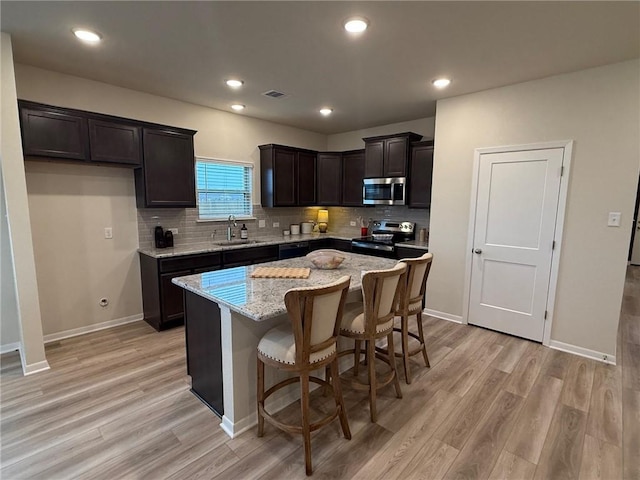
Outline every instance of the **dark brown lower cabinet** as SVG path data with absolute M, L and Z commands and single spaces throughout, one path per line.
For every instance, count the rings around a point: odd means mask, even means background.
M 181 325 L 184 321 L 183 306 L 183 289 L 171 283 L 172 278 L 208 271 L 221 269 L 221 257 L 219 253 L 188 255 L 183 256 L 158 259 L 141 253 L 140 258 L 142 291 L 143 299 L 144 320 L 159 331 Z
M 270 246 L 252 247 L 226 251 L 222 251 L 222 261 L 224 268 L 230 268 L 240 266 L 244 266 L 259 263 L 278 260 L 278 245 L 268 245 Z
M 398 259 L 409 258 L 416 258 L 422 256 L 429 251 L 426 249 L 422 249 L 412 248 L 406 247 L 396 246 L 396 256 Z

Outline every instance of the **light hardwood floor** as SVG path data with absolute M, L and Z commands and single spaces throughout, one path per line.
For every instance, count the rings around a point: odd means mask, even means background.
M 618 366 L 612 366 L 542 347 L 536 344 L 483 329 L 426 318 L 427 345 L 432 368 L 426 369 L 412 358 L 413 384 L 402 384 L 404 399 L 396 399 L 391 387 L 380 392 L 378 423 L 370 423 L 367 394 L 344 387 L 346 406 L 353 438 L 345 441 L 337 421 L 312 436 L 314 478 L 526 479 L 531 478 L 640 479 L 640 267 L 629 267 L 619 331 Z M 0 376 L 1 398 L 1 474 L 2 479 L 135 478 L 157 479 L 244 478 L 284 479 L 305 477 L 301 436 L 289 435 L 267 425 L 264 438 L 257 438 L 255 428 L 231 440 L 220 430 L 218 418 L 189 392 L 189 379 L 186 375 L 183 328 L 157 333 L 141 322 L 46 345 L 51 371 L 22 378 L 17 354 L 2 355 Z M 311 401 L 317 413 L 331 408 L 331 399 L 314 392 Z M 280 414 L 295 417 L 299 408 L 295 403 Z

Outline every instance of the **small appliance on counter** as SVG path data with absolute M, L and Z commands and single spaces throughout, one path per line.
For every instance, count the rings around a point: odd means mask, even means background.
M 171 230 L 167 230 L 164 234 L 164 247 L 169 248 L 174 246 L 174 242 L 173 233 Z
M 155 227 L 154 231 L 155 247 L 158 248 L 165 248 L 165 234 L 163 228 L 159 225 Z

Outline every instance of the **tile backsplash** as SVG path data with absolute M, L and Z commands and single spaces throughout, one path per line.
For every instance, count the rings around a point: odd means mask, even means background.
M 159 224 L 165 229 L 179 229 L 174 238 L 174 245 L 179 246 L 211 242 L 215 231 L 215 240 L 225 240 L 227 221 L 197 222 L 198 214 L 197 208 L 185 209 L 137 209 L 139 241 L 140 248 L 152 248 L 154 243 L 154 227 Z M 354 237 L 360 235 L 360 226 L 357 222 L 355 227 L 350 227 L 350 221 L 357 221 L 359 216 L 366 221 L 370 218 L 377 220 L 384 219 L 415 222 L 417 228 L 429 228 L 429 210 L 421 209 L 411 209 L 405 206 L 379 206 L 375 207 L 328 207 L 329 213 L 328 231 Z M 245 222 L 249 238 L 258 238 L 263 235 L 281 235 L 283 230 L 288 229 L 290 224 L 295 224 L 305 221 L 316 221 L 317 211 L 322 207 L 290 207 L 264 208 L 259 205 L 253 205 L 253 220 L 238 220 L 238 226 L 234 231 L 239 239 L 239 229 Z M 259 228 L 259 220 L 265 220 L 265 228 Z M 277 228 L 272 225 L 279 222 Z

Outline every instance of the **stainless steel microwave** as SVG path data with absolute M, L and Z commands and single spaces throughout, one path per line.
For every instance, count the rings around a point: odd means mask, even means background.
M 394 177 L 392 178 L 367 178 L 363 180 L 363 205 L 405 205 L 406 197 L 406 177 Z

